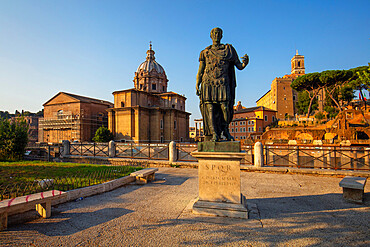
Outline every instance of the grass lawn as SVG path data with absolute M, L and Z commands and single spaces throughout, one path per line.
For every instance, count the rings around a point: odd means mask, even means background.
M 26 190 L 30 190 L 35 191 L 51 189 L 68 190 L 101 183 L 125 176 L 142 168 L 127 166 L 112 166 L 88 164 L 70 163 L 61 163 L 37 161 L 22 161 L 20 162 L 0 162 L 0 191 L 2 199 L 17 196 L 21 194 L 27 194 Z M 41 180 L 44 179 L 54 179 L 53 185 L 48 188 L 41 188 L 35 180 Z M 14 194 L 15 190 L 24 192 L 10 196 L 5 196 L 5 194 Z

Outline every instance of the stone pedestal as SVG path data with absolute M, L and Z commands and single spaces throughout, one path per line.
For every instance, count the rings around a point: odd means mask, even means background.
M 240 218 L 248 218 L 248 214 L 247 210 L 245 197 L 241 193 L 240 164 L 241 159 L 245 156 L 245 153 L 235 152 L 198 152 L 192 152 L 192 156 L 198 159 L 199 163 L 199 199 L 193 204 L 193 213 L 198 214 L 213 215 Z

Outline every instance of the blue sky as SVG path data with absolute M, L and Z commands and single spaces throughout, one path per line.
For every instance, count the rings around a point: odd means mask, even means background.
M 187 99 L 187 111 L 192 113 L 192 119 L 201 117 L 198 107 L 199 100 L 195 94 L 195 79 L 198 67 L 199 52 L 210 44 L 209 31 L 215 27 L 221 27 L 224 32 L 223 43 L 233 44 L 240 57 L 246 53 L 250 56 L 250 63 L 245 70 L 236 72 L 237 78 L 236 100 L 241 100 L 244 106 L 256 106 L 255 101 L 269 90 L 273 79 L 290 73 L 290 60 L 297 49 L 305 58 L 306 73 L 334 69 L 345 69 L 365 65 L 370 61 L 370 1 L 189 1 L 113 1 L 109 0 L 105 1 L 38 1 L 0 0 L 0 110 L 13 112 L 22 109 L 35 112 L 42 109 L 42 104 L 60 91 L 68 92 L 106 100 L 113 102 L 113 91 L 132 88 L 134 73 L 141 62 L 145 60 L 150 40 L 156 53 L 156 59 L 164 68 L 169 80 L 169 90 L 185 95 Z

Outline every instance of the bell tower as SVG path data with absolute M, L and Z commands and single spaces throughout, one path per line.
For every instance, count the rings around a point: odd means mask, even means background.
M 296 54 L 291 60 L 291 74 L 294 75 L 304 75 L 305 73 L 304 60 L 304 56 L 298 54 L 298 50 L 297 49 Z

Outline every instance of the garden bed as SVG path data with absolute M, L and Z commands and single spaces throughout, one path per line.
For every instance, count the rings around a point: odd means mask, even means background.
M 66 191 L 74 189 L 102 183 L 125 176 L 142 168 L 139 167 L 125 166 L 109 166 L 92 164 L 62 163 L 35 161 L 24 161 L 20 162 L 0 162 L 0 199 L 2 200 L 52 189 Z

